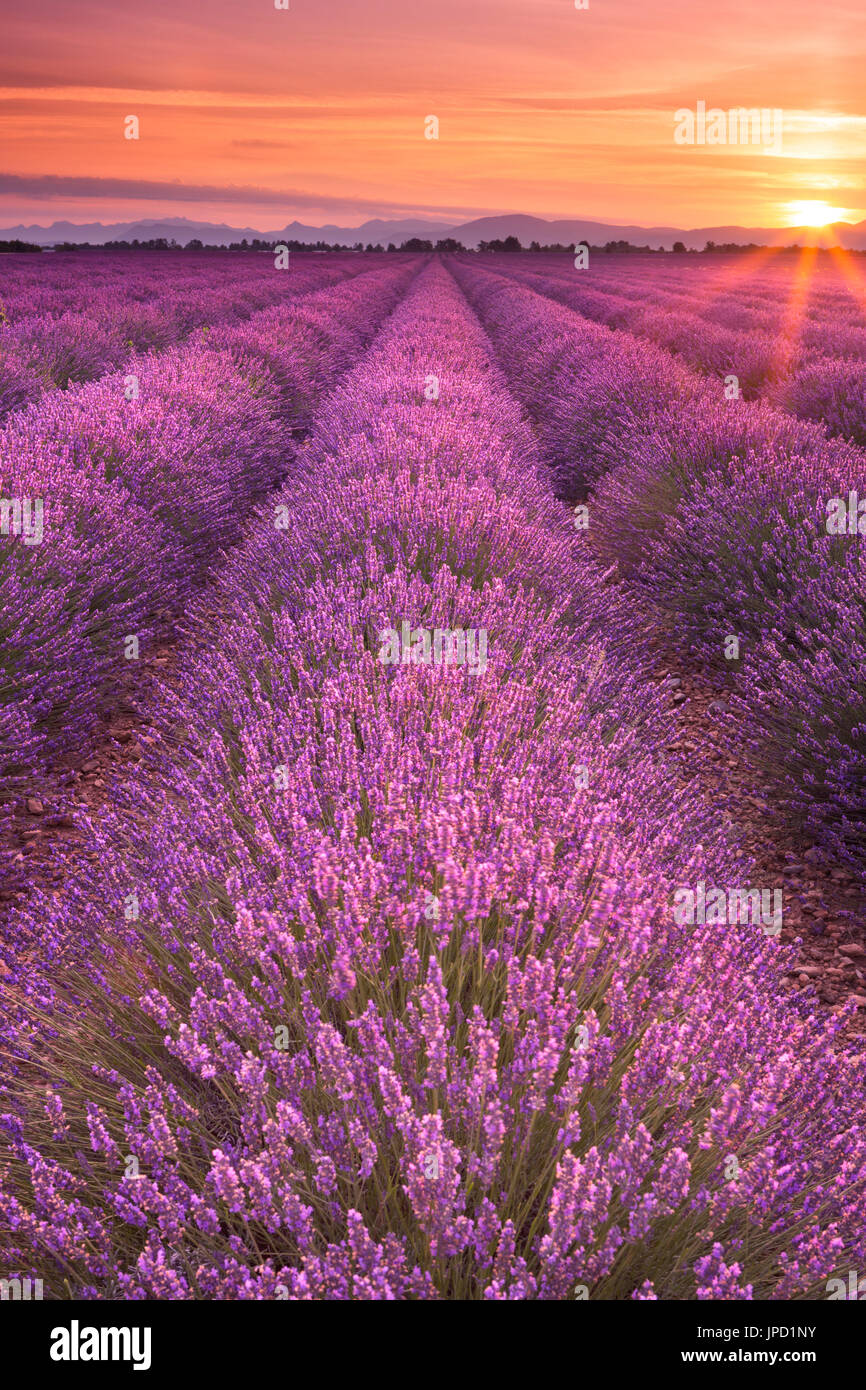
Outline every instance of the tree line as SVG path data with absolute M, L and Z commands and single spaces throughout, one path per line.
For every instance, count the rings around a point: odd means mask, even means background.
M 312 243 L 289 239 L 275 242 L 261 238 L 245 239 L 225 245 L 208 244 L 196 237 L 182 245 L 173 238 L 111 240 L 104 243 L 59 242 L 53 249 L 61 251 L 101 251 L 108 250 L 196 252 L 219 254 L 243 252 L 273 253 L 275 245 L 285 246 L 290 252 L 419 253 L 467 253 L 491 254 L 514 253 L 574 254 L 574 243 L 554 243 L 542 244 L 534 240 L 525 248 L 515 235 L 503 239 L 481 240 L 476 248 L 466 246 L 457 239 L 448 237 L 437 240 L 415 237 L 404 240 L 399 246 L 390 241 L 386 248 L 372 243 L 339 244 L 322 240 Z M 694 255 L 748 252 L 764 249 L 756 243 L 717 243 L 709 239 L 701 250 L 690 249 L 680 240 L 674 242 L 671 252 L 646 245 L 638 245 L 619 239 L 588 247 L 591 252 L 610 254 Z M 40 251 L 46 248 L 17 241 L 0 241 L 0 251 Z M 797 243 L 775 249 L 798 252 L 803 248 Z

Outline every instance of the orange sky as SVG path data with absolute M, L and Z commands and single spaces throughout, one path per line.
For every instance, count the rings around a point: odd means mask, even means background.
M 852 221 L 866 218 L 866 8 L 861 0 L 706 4 L 696 0 L 591 0 L 584 11 L 567 0 L 295 0 L 285 12 L 268 0 L 52 0 L 22 8 L 3 0 L 3 54 L 0 58 L 0 225 L 178 216 L 272 229 L 292 219 L 355 225 L 370 217 L 428 215 L 454 222 L 491 212 L 527 212 L 550 218 L 576 215 L 637 224 L 782 226 L 796 224 L 795 202 L 821 199 Z M 674 112 L 703 100 L 709 106 L 782 108 L 785 126 L 782 152 L 674 144 Z M 124 140 L 123 121 L 131 113 L 140 119 L 140 140 Z M 424 119 L 439 116 L 439 140 L 424 139 Z

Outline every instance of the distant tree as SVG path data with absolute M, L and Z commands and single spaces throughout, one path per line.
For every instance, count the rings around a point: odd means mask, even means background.
M 675 241 L 672 248 L 673 252 L 678 253 L 682 253 L 686 252 L 686 248 L 685 244 L 681 241 Z
M 530 245 L 529 251 L 534 252 L 541 252 L 541 246 L 537 240 L 533 240 Z
M 197 238 L 193 238 L 188 242 L 186 244 L 185 250 L 203 250 L 203 243 L 201 239 Z
M 396 252 L 397 248 L 393 242 L 389 242 L 387 248 L 387 252 Z
M 442 253 L 455 253 L 463 251 L 465 249 L 460 241 L 451 237 L 447 237 L 437 241 L 435 245 L 435 251 Z
M 716 250 L 716 246 L 715 241 L 709 240 L 705 243 L 704 252 L 708 253 L 712 253 Z
M 516 236 L 511 235 L 504 239 L 495 239 L 488 241 L 483 240 L 479 242 L 479 251 L 483 252 L 498 253 L 496 254 L 505 253 L 521 252 L 523 249 L 519 240 Z
M 416 253 L 433 251 L 433 244 L 431 240 L 412 237 L 402 243 L 401 250 L 405 252 L 412 252 Z

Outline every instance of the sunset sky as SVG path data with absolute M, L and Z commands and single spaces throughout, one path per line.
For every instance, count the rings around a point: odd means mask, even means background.
M 500 212 L 696 227 L 725 223 L 761 226 L 796 225 L 801 202 L 825 204 L 840 221 L 866 219 L 866 8 L 861 0 L 795 0 L 709 5 L 690 0 L 591 0 L 585 11 L 566 0 L 292 0 L 286 12 L 270 0 L 51 0 L 21 7 L 3 0 L 3 52 L 0 58 L 0 225 L 178 216 L 272 229 L 293 220 L 354 226 L 370 217 L 432 216 L 447 223 Z M 781 151 L 674 143 L 674 111 L 703 101 L 709 106 L 782 108 L 785 132 Z M 139 140 L 124 139 L 124 117 L 139 117 Z M 424 139 L 426 116 L 439 117 L 439 140 Z

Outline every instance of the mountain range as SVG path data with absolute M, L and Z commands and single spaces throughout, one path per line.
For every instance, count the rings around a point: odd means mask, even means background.
M 295 221 L 273 231 L 172 217 L 105 224 L 56 221 L 49 226 L 21 225 L 0 230 L 0 239 L 21 239 L 47 247 L 62 242 L 102 244 L 110 240 L 173 238 L 182 245 L 195 238 L 213 246 L 258 238 L 274 243 L 284 240 L 346 244 L 398 244 L 412 236 L 436 240 L 451 235 L 468 247 L 476 247 L 481 240 L 496 240 L 515 235 L 526 248 L 532 242 L 573 244 L 580 242 L 598 245 L 614 239 L 669 250 L 679 240 L 689 249 L 702 250 L 706 242 L 772 245 L 832 244 L 852 250 L 866 250 L 866 220 L 855 224 L 840 221 L 828 227 L 758 228 L 729 225 L 688 229 L 659 226 L 622 225 L 577 218 L 551 221 L 524 214 L 504 214 L 453 224 L 421 219 L 386 220 L 372 219 L 352 228 L 330 225 L 315 227 Z

